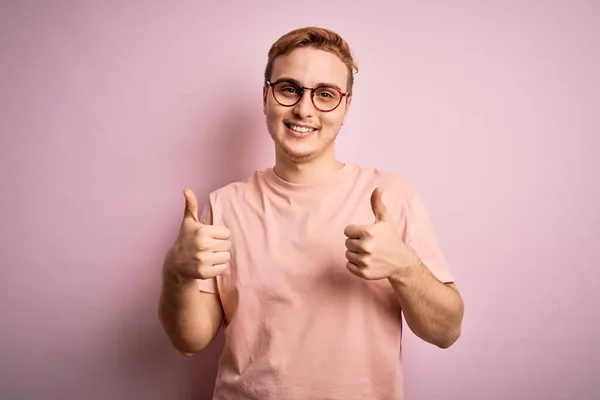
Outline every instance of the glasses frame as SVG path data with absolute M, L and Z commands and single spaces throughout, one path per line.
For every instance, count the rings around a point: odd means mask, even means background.
M 331 112 L 338 108 L 341 103 L 346 96 L 351 96 L 351 91 L 343 92 L 339 89 L 331 86 L 325 85 L 320 85 L 316 87 L 312 88 L 303 86 L 297 82 L 290 80 L 284 80 L 273 82 L 266 80 L 265 84 L 272 89 L 271 90 L 274 100 L 280 105 L 286 107 L 292 107 L 298 104 L 302 100 L 304 93 L 308 91 L 310 95 L 311 102 L 316 109 L 321 112 Z M 320 88 L 326 88 L 337 91 L 340 95 L 340 99 L 337 105 L 331 109 L 327 110 L 323 110 L 316 105 L 314 99 L 314 91 Z M 295 103 L 291 104 L 283 104 L 276 98 L 274 90 L 274 86 L 278 84 L 283 82 L 292 84 L 300 88 L 300 95 Z

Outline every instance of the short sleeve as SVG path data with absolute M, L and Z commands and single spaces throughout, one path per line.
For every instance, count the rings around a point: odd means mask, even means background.
M 423 263 L 437 279 L 444 283 L 454 282 L 454 280 L 449 267 L 438 242 L 429 214 L 423 201 L 419 194 L 413 190 L 413 194 L 408 204 L 410 210 L 407 217 L 407 245 L 413 249 L 419 257 Z
M 199 213 L 199 222 L 206 225 L 212 225 L 212 209 L 210 199 L 207 199 L 205 203 Z M 199 290 L 205 292 L 216 294 L 218 293 L 217 289 L 216 280 L 215 278 L 212 278 L 203 280 L 201 279 L 198 280 Z

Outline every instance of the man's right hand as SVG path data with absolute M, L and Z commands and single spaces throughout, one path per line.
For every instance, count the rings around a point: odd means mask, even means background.
M 164 267 L 166 273 L 174 277 L 180 282 L 195 279 L 208 279 L 219 275 L 224 272 L 230 259 L 231 240 L 230 242 L 231 233 L 229 229 L 224 226 L 207 225 L 199 222 L 198 215 L 198 201 L 192 190 L 184 189 L 184 196 L 186 201 L 184 215 L 179 234 L 175 242 L 171 248 Z

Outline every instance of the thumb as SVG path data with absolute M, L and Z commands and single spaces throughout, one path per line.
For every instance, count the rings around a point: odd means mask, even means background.
M 382 190 L 378 187 L 372 192 L 371 199 L 371 207 L 377 222 L 383 222 L 388 220 L 391 218 L 389 213 L 385 205 L 382 200 Z
M 184 193 L 185 201 L 184 220 L 192 220 L 199 223 L 198 214 L 198 202 L 196 197 L 194 193 L 191 189 L 186 188 L 183 193 Z

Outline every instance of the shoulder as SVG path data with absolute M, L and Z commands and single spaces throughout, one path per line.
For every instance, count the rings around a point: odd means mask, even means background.
M 368 182 L 369 186 L 382 188 L 384 198 L 388 197 L 397 202 L 405 203 L 409 205 L 414 201 L 420 197 L 416 186 L 403 175 L 397 172 L 392 171 L 373 166 L 355 165 L 357 177 L 355 178 Z
M 217 204 L 222 203 L 234 202 L 237 200 L 243 200 L 250 193 L 257 192 L 264 183 L 266 170 L 253 171 L 249 176 L 242 180 L 231 182 L 210 192 L 209 197 L 213 207 Z
M 414 235 L 416 231 L 425 228 L 422 232 L 426 232 L 430 223 L 430 219 L 426 204 L 418 188 L 404 176 L 395 172 L 374 167 L 359 167 L 361 176 L 365 177 L 369 182 L 369 188 L 379 187 L 382 191 L 382 198 L 383 202 L 391 213 L 396 216 L 398 222 L 402 228 L 406 230 L 407 237 Z

